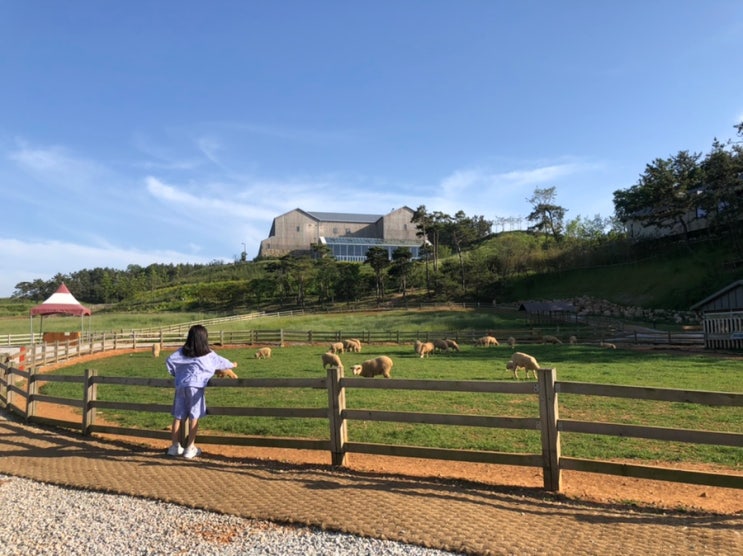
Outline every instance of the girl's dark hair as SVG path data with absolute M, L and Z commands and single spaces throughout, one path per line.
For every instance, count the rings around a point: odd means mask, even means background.
M 181 348 L 183 354 L 188 357 L 200 357 L 211 352 L 209 345 L 207 328 L 199 324 L 192 326 L 189 330 L 185 344 Z

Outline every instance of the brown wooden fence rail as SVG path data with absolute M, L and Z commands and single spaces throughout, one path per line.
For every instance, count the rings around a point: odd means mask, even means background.
M 537 382 L 421 380 L 378 380 L 343 376 L 342 370 L 329 368 L 325 377 L 313 379 L 212 379 L 211 388 L 306 388 L 327 390 L 328 407 L 300 408 L 260 407 L 209 407 L 209 414 L 242 417 L 286 417 L 326 419 L 330 433 L 326 439 L 304 439 L 280 437 L 201 435 L 200 442 L 210 444 L 272 447 L 329 451 L 333 465 L 343 466 L 348 453 L 358 453 L 540 467 L 543 471 L 544 489 L 560 492 L 562 469 L 743 489 L 743 475 L 713 473 L 576 458 L 561 456 L 560 436 L 563 432 L 607 435 L 736 447 L 743 450 L 743 434 L 735 433 L 559 419 L 559 394 L 614 397 L 734 407 L 743 407 L 743 394 L 623 386 L 556 381 L 556 369 L 539 369 Z M 98 385 L 105 384 L 173 388 L 172 379 L 104 377 L 89 369 L 84 376 L 42 375 L 0 363 L 0 402 L 8 409 L 24 416 L 29 422 L 80 429 L 83 435 L 101 433 L 168 440 L 169 432 L 160 430 L 146 430 L 96 424 L 97 409 L 167 413 L 171 405 L 101 401 L 96 398 Z M 533 430 L 541 431 L 541 454 L 528 454 L 353 442 L 348 441 L 348 428 L 358 420 Z M 497 393 L 538 396 L 540 414 L 528 417 L 480 416 L 346 408 L 346 390 L 369 389 Z M 82 413 L 82 423 L 57 420 L 38 416 L 37 405 L 41 403 L 61 404 L 78 408 Z M 44 395 L 38 392 L 39 382 L 80 382 L 83 399 L 70 399 Z

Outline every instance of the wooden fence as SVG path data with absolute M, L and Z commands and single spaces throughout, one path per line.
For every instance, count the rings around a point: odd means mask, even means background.
M 322 419 L 328 422 L 328 437 L 323 439 L 305 439 L 281 437 L 200 435 L 200 442 L 210 444 L 271 447 L 328 451 L 333 465 L 344 466 L 348 454 L 357 453 L 524 466 L 542 467 L 545 490 L 560 492 L 562 469 L 743 489 L 743 475 L 702 472 L 561 456 L 561 433 L 568 432 L 729 446 L 743 449 L 743 434 L 738 433 L 568 420 L 559 418 L 559 394 L 568 394 L 737 407 L 743 406 L 743 394 L 694 391 L 556 381 L 556 369 L 539 369 L 537 382 L 421 380 L 378 380 L 344 376 L 342 370 L 330 368 L 325 377 L 306 379 L 211 379 L 210 388 L 306 388 L 327 390 L 328 407 L 300 408 L 263 407 L 209 407 L 208 414 L 241 417 L 278 417 Z M 96 410 L 131 411 L 169 413 L 171 405 L 103 401 L 97 399 L 98 385 L 111 384 L 173 389 L 172 379 L 104 377 L 89 369 L 84 376 L 49 375 L 20 370 L 6 364 L 0 364 L 0 400 L 8 409 L 24 416 L 29 422 L 69 428 L 79 428 L 84 436 L 99 433 L 169 440 L 169 432 L 102 425 L 96 422 Z M 348 430 L 355 421 L 380 421 L 410 424 L 426 424 L 533 430 L 541 431 L 541 453 L 528 454 L 355 442 L 348 441 Z M 539 397 L 539 413 L 529 417 L 491 416 L 352 409 L 346 407 L 346 391 L 354 389 L 378 389 L 407 391 L 501 393 Z M 71 422 L 41 417 L 37 406 L 42 403 L 60 404 L 77 408 L 82 412 L 81 422 Z M 39 392 L 40 382 L 68 382 L 81 384 L 82 399 L 72 399 L 48 396 Z

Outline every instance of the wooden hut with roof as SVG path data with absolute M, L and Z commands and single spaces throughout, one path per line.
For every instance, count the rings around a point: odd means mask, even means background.
M 571 303 L 562 301 L 527 301 L 519 304 L 519 311 L 525 311 L 527 322 L 532 325 L 563 323 L 573 321 L 577 314 L 577 310 Z
M 716 292 L 692 306 L 690 310 L 702 313 L 705 348 L 710 349 L 743 349 L 743 280 L 738 280 Z

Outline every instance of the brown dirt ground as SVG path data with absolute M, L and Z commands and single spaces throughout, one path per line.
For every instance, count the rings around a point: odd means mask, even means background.
M 739 489 L 704 486 L 571 471 L 562 471 L 562 495 L 567 498 L 606 504 L 616 504 L 665 509 L 672 511 L 694 511 L 724 514 L 743 514 L 743 498 Z M 505 488 L 518 488 L 539 489 L 543 486 L 541 469 L 537 468 L 358 454 L 350 454 L 347 459 L 347 467 L 352 470 L 389 475 L 390 474 L 470 481 Z M 205 452 L 230 458 L 277 461 L 295 464 L 330 465 L 330 454 L 318 451 L 212 445 L 201 445 Z M 80 418 L 68 407 L 41 403 L 39 415 L 74 421 Z M 707 472 L 732 473 L 729 468 L 710 465 L 684 463 L 683 469 Z M 158 440 L 109 437 L 118 441 L 126 440 L 131 443 L 166 449 L 168 444 Z M 642 464 L 673 468 L 673 462 L 643 462 Z M 112 351 L 83 358 L 87 360 L 113 356 Z M 208 433 L 208 417 L 201 423 L 201 433 Z M 99 424 L 104 422 L 98 417 Z

